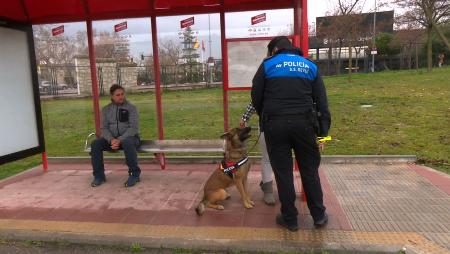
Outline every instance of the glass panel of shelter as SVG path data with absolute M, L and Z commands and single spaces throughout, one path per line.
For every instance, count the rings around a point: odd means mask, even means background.
M 65 23 L 38 25 L 34 25 L 33 30 L 39 85 L 46 151 L 48 156 L 55 157 L 85 155 L 82 150 L 84 138 L 95 129 L 92 110 L 91 83 L 81 81 L 85 78 L 90 80 L 90 72 L 89 61 L 81 61 L 83 57 L 87 59 L 87 39 L 85 22 L 76 22 L 74 23 Z
M 223 132 L 223 114 L 221 53 L 220 16 L 216 13 L 208 14 L 173 16 L 158 17 L 157 22 L 161 85 L 164 92 L 162 97 L 164 120 L 164 131 L 166 139 L 217 139 Z
M 131 19 L 125 19 L 93 21 L 95 55 L 100 98 L 100 107 L 107 105 L 110 101 L 109 88 L 114 84 L 118 84 L 124 87 L 126 91 L 126 96 L 129 101 L 136 106 L 139 112 L 140 120 L 140 133 L 142 139 L 155 139 L 157 132 L 155 97 L 154 93 L 155 87 L 151 27 L 151 22 L 150 18 L 135 18 Z

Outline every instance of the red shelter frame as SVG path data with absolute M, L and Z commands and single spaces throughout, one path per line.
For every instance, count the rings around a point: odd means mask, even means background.
M 220 13 L 222 60 L 224 129 L 227 130 L 229 126 L 228 115 L 228 72 L 225 17 L 225 12 L 235 12 L 273 9 L 294 8 L 294 33 L 292 37 L 294 45 L 301 48 L 306 55 L 308 48 L 307 0 L 274 0 L 270 1 L 252 0 L 186 0 L 182 1 L 164 0 L 133 0 L 125 1 L 91 0 L 8 0 L 0 5 L 0 20 L 10 20 L 27 24 L 38 24 L 86 21 L 92 85 L 94 119 L 96 135 L 100 137 L 100 115 L 99 94 L 93 40 L 92 21 L 109 19 L 150 17 L 151 21 L 155 80 L 155 89 L 158 131 L 158 139 L 164 139 L 163 113 L 162 108 L 160 71 L 158 52 L 158 45 L 156 17 L 161 16 L 195 14 Z M 44 149 L 42 156 L 44 170 L 48 169 L 47 157 Z

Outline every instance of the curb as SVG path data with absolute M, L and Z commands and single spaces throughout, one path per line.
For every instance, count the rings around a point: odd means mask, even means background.
M 129 246 L 138 243 L 144 248 L 149 249 L 188 249 L 201 250 L 209 252 L 219 251 L 236 253 L 237 252 L 270 253 L 291 252 L 295 253 L 304 252 L 306 253 L 327 252 L 343 254 L 352 254 L 375 253 L 380 254 L 397 253 L 402 247 L 401 245 L 371 244 L 363 244 L 337 243 L 333 242 L 318 244 L 310 244 L 298 243 L 291 241 L 272 241 L 220 239 L 193 239 L 177 238 L 173 237 L 169 238 L 163 238 L 131 236 L 122 236 L 111 234 L 94 234 L 84 233 L 84 234 L 65 232 L 34 231 L 16 230 L 8 229 L 0 231 L 0 238 L 6 240 L 16 240 L 24 241 L 31 240 L 35 241 L 54 242 L 62 241 L 77 244 L 85 244 L 115 246 Z

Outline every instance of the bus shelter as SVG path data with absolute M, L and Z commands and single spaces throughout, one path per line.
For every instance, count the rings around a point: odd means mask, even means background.
M 233 12 L 285 9 L 293 9 L 293 32 L 290 36 L 295 46 L 301 48 L 304 52 L 308 52 L 307 0 L 275 0 L 271 1 L 249 0 L 186 0 L 182 1 L 168 0 L 138 0 L 118 1 L 96 0 L 67 0 L 63 1 L 51 0 L 10 0 L 1 4 L 0 13 L 0 27 L 28 27 L 28 39 L 30 41 L 31 25 L 70 22 L 86 22 L 87 32 L 87 38 L 92 86 L 92 95 L 95 129 L 96 136 L 100 136 L 100 116 L 99 93 L 93 36 L 92 21 L 127 18 L 138 18 L 149 17 L 151 21 L 152 44 L 155 78 L 155 94 L 158 135 L 159 140 L 164 140 L 164 130 L 161 92 L 161 81 L 158 48 L 158 42 L 157 17 L 181 15 L 220 13 L 220 24 L 223 84 L 223 125 L 225 130 L 229 128 L 228 95 L 229 90 L 251 90 L 251 83 L 239 81 L 234 78 L 241 75 L 232 65 L 237 55 L 235 49 L 243 43 L 251 47 L 260 47 L 264 52 L 266 44 L 272 37 L 246 38 L 227 38 L 226 31 L 225 14 Z M 34 96 L 37 126 L 36 130 L 39 135 L 39 143 L 26 147 L 19 147 L 14 150 L 0 153 L 0 158 L 2 163 L 19 159 L 42 152 L 44 170 L 48 167 L 43 135 L 42 121 L 37 90 L 36 65 L 33 54 L 30 58 Z M 266 17 L 257 16 L 252 18 L 255 22 Z

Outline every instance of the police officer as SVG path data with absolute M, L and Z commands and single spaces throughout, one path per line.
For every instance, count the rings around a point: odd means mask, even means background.
M 323 149 L 323 145 L 317 145 L 316 136 L 327 136 L 331 121 L 325 87 L 316 65 L 307 59 L 301 56 L 301 51 L 293 46 L 290 40 L 284 36 L 279 36 L 272 39 L 268 45 L 268 57 L 263 61 L 253 79 L 253 84 L 251 94 L 253 104 L 258 114 L 263 120 L 263 126 L 270 160 L 276 180 L 281 208 L 281 213 L 276 216 L 276 223 L 292 231 L 298 231 L 297 217 L 298 211 L 295 205 L 296 196 L 293 178 L 293 169 L 292 151 L 293 149 L 300 169 L 302 182 L 307 199 L 307 204 L 316 227 L 324 226 L 329 221 L 323 203 L 323 197 L 318 170 L 321 158 L 319 149 Z M 318 120 L 316 111 L 322 116 Z

